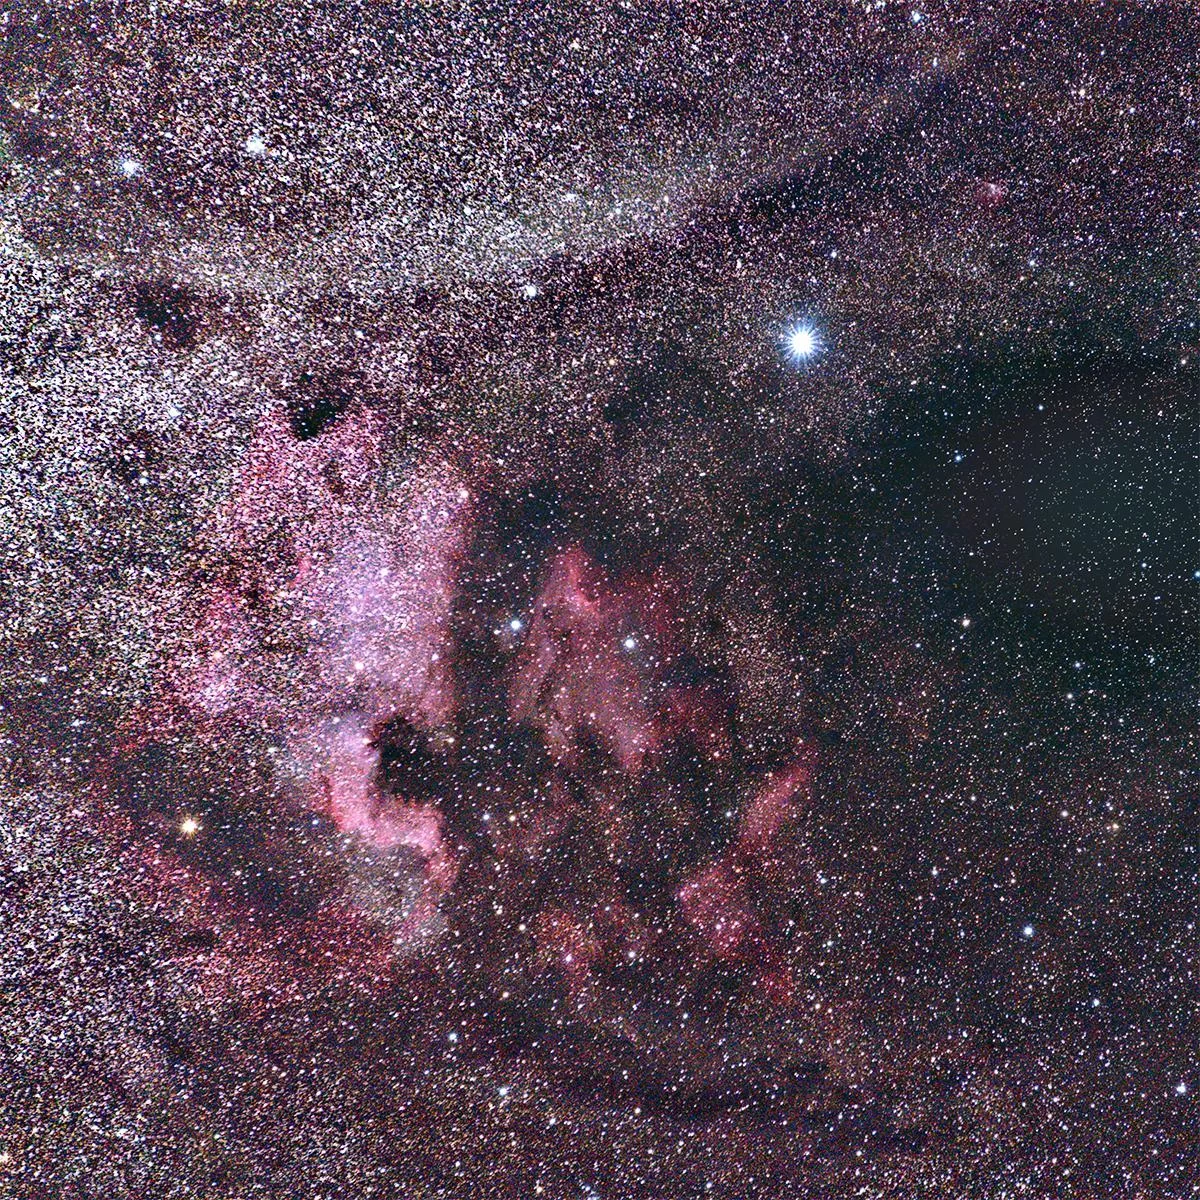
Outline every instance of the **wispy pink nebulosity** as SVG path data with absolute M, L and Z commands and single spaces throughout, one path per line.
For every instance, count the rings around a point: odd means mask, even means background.
M 265 1010 L 272 1003 L 301 1001 L 310 987 L 350 979 L 373 988 L 387 985 L 396 962 L 394 931 L 383 928 L 370 914 L 335 896 L 303 920 L 272 922 L 270 936 L 264 937 L 262 925 L 227 878 L 212 875 L 182 861 L 173 849 L 140 841 L 128 841 L 122 855 L 124 875 L 135 896 L 154 911 L 174 913 L 185 930 L 210 932 L 198 951 L 185 940 L 178 948 L 175 964 L 187 968 L 207 1001 L 215 1006 L 232 1005 L 249 1014 Z
M 309 766 L 309 804 L 324 809 L 342 832 L 359 836 L 375 850 L 389 851 L 403 846 L 413 851 L 421 861 L 431 890 L 439 897 L 450 888 L 457 872 L 457 863 L 443 835 L 443 816 L 435 805 L 413 803 L 381 793 L 377 781 L 379 751 L 371 731 L 361 718 L 330 721 L 311 733 L 304 746 Z
M 1007 201 L 1010 191 L 1008 183 L 1002 180 L 988 179 L 976 180 L 973 192 L 973 198 L 980 207 L 987 209 L 999 207 Z
M 268 417 L 251 447 L 236 491 L 212 519 L 208 549 L 222 569 L 200 602 L 199 622 L 178 683 L 180 700 L 203 711 L 303 725 L 312 713 L 354 710 L 371 722 L 401 714 L 421 728 L 435 728 L 452 718 L 455 702 L 449 663 L 448 621 L 458 564 L 470 533 L 471 493 L 460 470 L 434 450 L 392 482 L 381 417 L 368 410 L 356 410 L 321 438 L 301 442 L 292 436 L 282 416 Z
M 268 707 L 271 697 L 259 688 L 246 667 L 253 659 L 256 652 L 255 633 L 245 613 L 241 599 L 225 586 L 213 585 L 208 603 L 201 617 L 198 633 L 199 646 L 188 664 L 182 686 L 191 706 L 208 716 L 217 717 L 238 709 Z
M 790 766 L 772 775 L 747 803 L 740 817 L 737 842 L 737 851 L 746 858 L 761 858 L 768 853 L 774 840 L 787 824 L 800 815 L 801 803 L 807 796 L 812 776 L 812 761 L 806 756 Z
M 510 706 L 513 719 L 528 721 L 541 731 L 551 755 L 561 761 L 575 761 L 591 738 L 609 752 L 623 771 L 637 772 L 648 754 L 660 744 L 661 730 L 644 675 L 624 646 L 632 622 L 656 618 L 653 592 L 614 588 L 603 571 L 577 548 L 556 557 L 534 605 L 529 634 L 519 658 L 510 690 Z
M 685 919 L 700 933 L 716 956 L 724 961 L 736 961 L 752 950 L 761 933 L 761 925 L 754 911 L 751 899 L 742 875 L 743 869 L 735 858 L 722 858 L 701 869 L 682 885 L 678 893 L 678 900 Z
M 768 875 L 783 831 L 799 816 L 811 782 L 812 764 L 807 753 L 790 766 L 770 776 L 744 807 L 735 842 L 718 858 L 696 869 L 677 891 L 677 900 L 685 920 L 699 933 L 717 958 L 731 963 L 758 959 L 773 998 L 792 995 L 786 971 L 778 963 L 778 948 L 771 943 L 754 902 L 756 886 Z
M 450 619 L 461 558 L 472 531 L 472 494 L 459 459 L 430 446 L 401 465 L 378 413 L 359 407 L 315 439 L 297 440 L 282 413 L 264 419 L 248 451 L 237 485 L 212 518 L 200 549 L 210 566 L 190 600 L 197 619 L 177 657 L 168 711 L 172 720 L 207 729 L 214 720 L 262 728 L 281 744 L 277 765 L 289 764 L 295 801 L 328 815 L 343 833 L 354 834 L 372 854 L 408 846 L 421 864 L 432 903 L 450 887 L 458 867 L 442 836 L 442 816 L 436 807 L 380 794 L 378 733 L 387 722 L 398 717 L 427 734 L 447 726 L 456 714 Z

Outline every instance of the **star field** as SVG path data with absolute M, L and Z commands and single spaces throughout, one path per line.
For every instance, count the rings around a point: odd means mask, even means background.
M 26 4 L 0 14 L 0 1195 L 27 1200 L 547 1197 L 551 1200 L 952 1197 L 1180 1200 L 1197 1194 L 1200 556 L 1200 147 L 1197 22 L 1184 4 L 854 3 L 224 4 Z

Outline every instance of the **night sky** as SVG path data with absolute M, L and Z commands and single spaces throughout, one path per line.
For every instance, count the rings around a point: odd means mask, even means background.
M 1150 1200 L 1200 1196 L 1200 21 L 1186 3 L 747 2 L 79 3 L 0 5 L 0 1197 L 18 1200 L 528 1200 Z

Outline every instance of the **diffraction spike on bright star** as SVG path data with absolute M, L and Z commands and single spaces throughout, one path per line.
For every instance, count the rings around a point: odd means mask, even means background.
M 784 338 L 787 355 L 794 361 L 803 362 L 812 358 L 818 352 L 819 344 L 816 332 L 812 326 L 803 322 L 790 328 Z

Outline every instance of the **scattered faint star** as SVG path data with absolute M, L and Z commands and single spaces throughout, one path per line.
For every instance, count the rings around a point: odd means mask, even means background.
M 598 1197 L 1029 1196 L 1183 1197 L 1196 1174 L 1191 1086 L 1200 1016 L 1187 1007 L 1199 841 L 1194 673 L 1200 566 L 1192 531 L 1200 225 L 1196 23 L 1185 5 L 946 5 L 880 0 L 834 6 L 562 4 L 453 5 L 230 4 L 200 31 L 155 0 L 111 6 L 10 4 L 6 22 L 0 309 L 4 570 L 0 856 L 5 1066 L 0 1175 L 29 1197 L 162 1186 L 177 1193 Z

